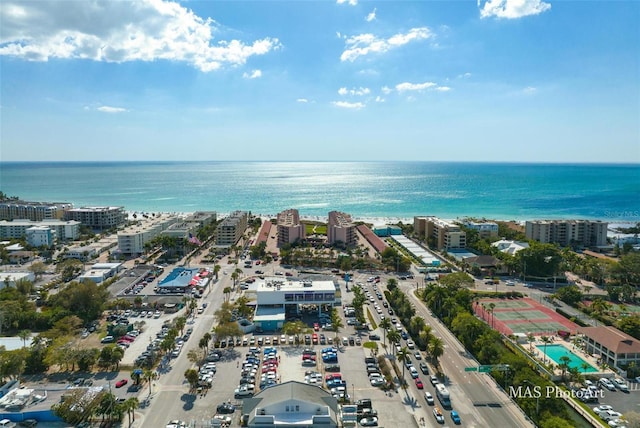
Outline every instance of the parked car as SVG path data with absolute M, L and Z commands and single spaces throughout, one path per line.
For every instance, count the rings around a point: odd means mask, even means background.
M 364 418 L 359 421 L 359 425 L 364 427 L 377 426 L 378 426 L 378 421 L 377 417 L 371 416 L 373 417 L 368 417 Z
M 229 402 L 225 402 L 218 405 L 216 409 L 218 414 L 219 413 L 224 414 L 229 414 L 234 413 L 236 409 L 235 405 Z
M 629 392 L 629 388 L 627 384 L 623 379 L 619 378 L 615 378 L 613 381 L 614 385 L 619 389 L 624 392 Z
M 120 388 L 128 384 L 128 379 L 122 379 L 118 381 L 117 381 L 115 385 L 116 388 Z

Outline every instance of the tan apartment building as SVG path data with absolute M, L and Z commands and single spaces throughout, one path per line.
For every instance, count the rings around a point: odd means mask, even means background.
M 345 244 L 348 247 L 352 247 L 357 245 L 357 236 L 356 227 L 350 215 L 339 211 L 331 211 L 328 215 L 328 226 L 327 230 L 328 242 L 331 245 L 341 242 Z
M 29 202 L 25 201 L 4 201 L 0 203 L 0 220 L 12 220 L 16 219 L 36 221 L 49 220 L 60 220 L 64 218 L 65 210 L 71 209 L 74 206 L 70 203 Z
M 64 216 L 66 220 L 73 220 L 78 221 L 84 225 L 95 230 L 106 230 L 118 227 L 127 223 L 127 214 L 124 209 L 124 207 L 82 207 L 80 208 L 74 208 L 66 210 Z
M 432 237 L 438 250 L 462 249 L 466 247 L 466 233 L 456 224 L 432 216 L 422 217 L 415 216 L 414 219 L 414 231 L 420 238 L 428 240 Z
M 562 246 L 579 245 L 590 247 L 597 246 L 605 246 L 607 243 L 607 231 L 608 223 L 597 220 L 593 221 L 587 220 L 536 220 L 525 222 L 525 234 L 527 238 L 543 243 L 556 243 Z
M 305 225 L 300 222 L 299 210 L 295 209 L 290 209 L 280 212 L 277 216 L 277 246 L 280 247 L 285 244 L 290 244 L 298 240 L 303 240 L 306 236 Z
M 631 363 L 640 364 L 640 341 L 629 335 L 611 326 L 600 326 L 596 327 L 583 327 L 578 329 L 578 333 L 582 335 L 582 342 L 587 353 L 600 355 L 601 360 L 612 367 L 622 368 Z
M 229 247 L 235 245 L 243 235 L 247 227 L 248 221 L 248 213 L 244 211 L 234 211 L 221 221 L 216 230 L 216 245 L 219 247 Z

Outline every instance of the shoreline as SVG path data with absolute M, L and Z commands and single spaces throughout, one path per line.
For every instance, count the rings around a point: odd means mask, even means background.
M 373 217 L 364 217 L 352 216 L 353 222 L 363 222 L 377 227 L 389 225 L 394 225 L 400 222 L 404 224 L 413 224 L 413 217 L 394 217 L 396 216 L 384 217 L 377 216 Z M 607 221 L 608 225 L 607 229 L 611 231 L 621 227 L 635 226 L 638 222 L 630 221 Z M 489 222 L 497 222 L 512 223 L 523 226 L 527 220 L 513 219 L 508 220 L 493 218 L 484 218 L 480 219 Z M 327 216 L 300 215 L 301 221 L 311 221 L 327 223 Z M 153 212 L 153 214 L 166 215 L 174 215 L 180 217 L 186 217 L 197 212 L 204 212 L 201 210 L 189 212 L 181 212 L 177 211 L 169 212 Z M 253 216 L 261 218 L 263 221 L 277 218 L 277 214 L 252 213 Z M 125 210 L 128 220 L 134 221 L 133 215 L 149 214 L 152 212 Z M 454 222 L 460 220 L 460 217 L 454 218 L 445 218 L 433 215 L 445 221 Z M 230 213 L 216 212 L 217 216 L 220 218 L 226 218 Z M 572 219 L 598 220 L 599 219 L 581 218 L 576 217 Z M 533 218 L 531 220 L 553 220 L 549 218 L 541 219 Z M 429 215 L 419 215 L 423 217 Z

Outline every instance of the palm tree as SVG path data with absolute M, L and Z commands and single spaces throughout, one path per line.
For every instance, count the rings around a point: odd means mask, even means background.
M 390 318 L 385 318 L 380 322 L 379 326 L 383 331 L 383 345 L 386 349 L 386 336 L 392 325 Z
M 429 353 L 433 361 L 435 366 L 438 367 L 439 365 L 438 359 L 443 355 L 444 351 L 444 343 L 442 339 L 438 337 L 432 337 L 432 338 L 429 344 Z
M 428 353 L 428 346 L 432 337 L 433 337 L 432 328 L 430 325 L 425 325 L 422 329 L 418 334 L 421 349 L 424 348 Z
M 217 282 L 219 279 L 219 273 L 221 269 L 221 266 L 218 264 L 216 264 L 213 268 L 213 272 L 215 276 Z
M 26 341 L 31 335 L 31 331 L 26 329 L 25 330 L 21 330 L 18 332 L 18 336 L 23 342 L 23 348 L 27 347 L 26 346 Z
M 545 335 L 546 336 L 541 336 L 541 340 L 544 344 L 544 352 L 543 363 L 547 364 L 546 363 L 546 348 L 548 343 L 551 343 L 552 339 L 549 337 Z
M 184 328 L 186 324 L 186 318 L 182 316 L 175 318 L 175 328 L 180 331 L 181 336 L 183 333 Z
M 203 351 L 195 349 L 192 349 L 188 351 L 187 356 L 189 361 L 198 366 L 198 371 L 201 368 L 203 360 Z
M 492 301 L 489 305 L 489 310 L 491 314 L 491 327 L 494 328 L 494 311 L 496 304 L 493 302 Z
M 223 290 L 223 292 L 225 296 L 225 301 L 227 301 L 228 302 L 230 298 L 230 295 L 232 291 L 231 287 L 225 287 Z
M 571 360 L 568 356 L 564 355 L 559 358 L 560 363 L 558 364 L 558 368 L 562 369 L 561 370 L 561 376 L 563 381 L 565 381 L 565 377 L 566 373 L 569 368 L 569 364 Z
M 388 332 L 387 336 L 391 345 L 393 343 L 399 343 L 401 338 L 400 334 L 397 330 L 393 329 L 392 329 Z M 393 347 L 392 352 L 394 356 L 395 354 L 395 347 Z
M 533 349 L 533 343 L 535 340 L 535 336 L 531 333 L 527 333 L 527 334 L 526 338 L 529 343 L 530 347 L 530 350 L 532 353 Z
M 135 397 L 130 397 L 124 402 L 124 406 L 123 406 L 126 411 L 129 418 L 129 427 L 131 424 L 133 419 L 134 422 L 135 420 L 135 411 L 139 406 L 139 400 Z
M 337 339 L 338 334 L 340 331 L 344 326 L 344 325 L 341 318 L 338 313 L 334 306 L 333 308 L 332 306 L 330 314 L 330 319 L 332 326 L 332 327 L 335 332 L 335 336 Z
M 410 354 L 410 350 L 406 347 L 402 347 L 397 353 L 397 359 L 401 361 L 402 367 L 402 380 L 401 382 L 404 386 L 405 382 L 405 366 L 406 368 L 405 360 Z
M 145 369 L 143 373 L 143 379 L 149 383 L 149 392 L 148 397 L 150 397 L 152 393 L 152 381 L 156 379 L 157 375 L 155 371 L 149 369 Z

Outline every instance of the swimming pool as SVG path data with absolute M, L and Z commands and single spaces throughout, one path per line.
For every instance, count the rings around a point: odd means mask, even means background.
M 591 373 L 599 371 L 580 357 L 573 353 L 564 346 L 560 344 L 554 344 L 550 345 L 546 345 L 546 350 L 544 345 L 537 345 L 537 348 L 544 353 L 546 351 L 547 356 L 556 364 L 560 364 L 561 362 L 560 357 L 566 356 L 570 358 L 569 367 L 575 367 L 582 373 Z M 587 364 L 588 368 L 583 368 L 583 364 Z

